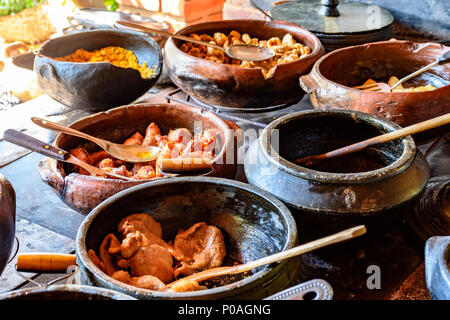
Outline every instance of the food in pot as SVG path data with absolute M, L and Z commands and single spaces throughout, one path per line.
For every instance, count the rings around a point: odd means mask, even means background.
M 390 91 L 393 92 L 414 92 L 431 91 L 435 89 L 436 89 L 433 85 L 429 84 L 424 85 L 426 86 L 410 87 L 406 88 L 401 85 L 401 84 L 395 88 Z M 396 76 L 391 76 L 386 84 L 390 87 L 394 86 L 399 80 Z M 362 86 L 363 86 L 369 85 L 378 83 L 374 80 L 369 78 Z
M 124 68 L 132 68 L 140 72 L 142 78 L 145 79 L 150 78 L 156 75 L 156 66 L 151 68 L 147 66 L 146 62 L 140 65 L 137 58 L 133 52 L 121 47 L 109 46 L 98 50 L 90 51 L 79 49 L 73 53 L 64 57 L 58 57 L 54 59 L 60 61 L 85 63 L 108 62 L 116 66 Z
M 173 241 L 165 242 L 162 238 L 161 226 L 148 213 L 135 213 L 124 218 L 119 222 L 117 231 L 121 241 L 112 233 L 106 236 L 99 247 L 98 256 L 92 248 L 87 252 L 96 266 L 114 279 L 137 287 L 151 290 L 179 292 L 200 290 L 206 288 L 195 281 L 189 280 L 177 282 L 170 289 L 165 285 L 183 275 L 188 275 L 205 270 L 221 266 L 226 255 L 225 245 L 223 235 L 217 227 L 208 225 L 204 222 L 196 223 L 187 230 L 180 230 Z
M 267 40 L 260 40 L 251 36 L 246 33 L 242 34 L 234 30 L 227 35 L 218 31 L 212 36 L 205 34 L 190 34 L 189 37 L 219 45 L 225 48 L 231 45 L 238 44 L 258 45 L 259 46 L 273 49 L 277 55 L 264 61 L 243 61 L 230 58 L 222 51 L 202 45 L 189 42 L 184 43 L 179 47 L 182 51 L 187 53 L 192 56 L 201 58 L 221 63 L 248 68 L 260 68 L 265 78 L 270 78 L 274 74 L 276 66 L 280 64 L 292 62 L 306 56 L 311 53 L 311 49 L 307 46 L 297 42 L 291 34 L 286 34 L 282 39 L 278 37 L 273 37 Z
M 163 159 L 188 158 L 206 158 L 211 159 L 215 156 L 216 140 L 218 132 L 214 129 L 209 129 L 195 136 L 186 128 L 171 129 L 167 135 L 162 135 L 160 129 L 156 123 L 152 122 L 147 128 L 144 136 L 139 132 L 135 133 L 123 142 L 124 145 L 132 145 L 155 146 L 161 148 L 161 153 L 156 161 L 136 163 L 128 163 L 113 157 L 103 150 L 98 152 L 90 153 L 83 147 L 79 147 L 69 150 L 72 155 L 84 162 L 89 164 L 112 172 L 116 174 L 138 180 L 158 178 L 163 176 L 159 169 L 159 162 Z M 91 173 L 78 166 L 74 166 L 75 171 L 80 174 L 87 175 Z M 111 178 L 109 175 L 104 177 Z

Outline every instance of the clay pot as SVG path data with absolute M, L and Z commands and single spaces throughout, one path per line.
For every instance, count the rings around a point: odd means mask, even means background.
M 178 31 L 177 34 L 188 35 L 192 33 L 212 35 L 216 32 L 228 33 L 233 30 L 249 34 L 260 39 L 269 39 L 275 36 L 282 38 L 286 33 L 292 34 L 296 40 L 308 45 L 312 51 L 310 55 L 297 61 L 277 66 L 275 73 L 271 78 L 265 80 L 260 69 L 256 68 L 244 68 L 223 64 L 192 56 L 180 50 L 181 41 L 170 38 L 166 43 L 165 47 L 164 62 L 171 80 L 186 93 L 206 104 L 232 108 L 260 108 L 290 103 L 298 101 L 303 97 L 304 93 L 298 86 L 298 77 L 310 71 L 315 61 L 325 53 L 323 46 L 315 35 L 300 26 L 285 22 L 276 21 L 272 22 L 256 20 L 230 20 L 226 21 L 207 22 L 190 25 Z
M 251 275 L 235 282 L 226 281 L 223 285 L 204 290 L 188 292 L 164 292 L 142 289 L 117 281 L 103 272 L 93 263 L 88 254 L 88 250 L 92 249 L 96 251 L 107 234 L 116 232 L 119 221 L 130 214 L 138 212 L 148 213 L 161 224 L 163 239 L 167 241 L 174 238 L 181 227 L 185 230 L 194 224 L 202 221 L 219 228 L 224 236 L 226 251 L 225 265 L 229 265 L 236 261 L 245 263 L 295 246 L 297 242 L 297 229 L 294 219 L 286 206 L 276 198 L 258 188 L 233 180 L 206 177 L 184 177 L 180 178 L 163 179 L 130 188 L 115 195 L 100 204 L 85 218 L 78 231 L 76 239 L 77 263 L 80 267 L 82 283 L 91 284 L 121 292 L 139 299 L 262 299 L 283 289 L 293 280 L 300 264 L 301 259 L 297 257 L 274 264 L 254 269 Z
M 49 40 L 41 46 L 34 60 L 34 69 L 37 75 L 38 84 L 45 93 L 57 101 L 71 108 L 90 110 L 105 110 L 133 102 L 151 88 L 157 81 L 160 75 L 162 67 L 162 54 L 159 46 L 151 37 L 141 33 L 119 30 L 97 30 L 93 31 L 81 32 L 63 36 Z M 108 46 L 117 46 L 133 51 L 141 65 L 145 62 L 149 68 L 155 67 L 155 76 L 144 80 L 136 69 L 117 67 L 107 62 L 81 63 L 58 61 L 52 58 L 66 56 L 81 48 L 91 52 Z
M 379 81 L 385 81 L 394 75 L 401 78 L 432 62 L 450 49 L 450 48 L 436 43 L 419 43 L 397 40 L 377 42 L 344 48 L 333 51 L 320 58 L 315 64 L 310 74 L 300 77 L 300 86 L 309 93 L 311 102 L 316 109 L 340 109 L 360 111 L 377 115 L 394 122 L 403 127 L 445 114 L 450 112 L 450 64 L 446 64 L 432 68 L 427 72 L 412 79 L 407 82 L 414 86 L 429 83 L 439 88 L 433 91 L 423 92 L 378 92 L 366 91 L 350 88 L 362 84 L 369 78 Z M 445 126 L 415 137 L 422 137 L 416 141 L 425 140 L 439 133 L 448 131 L 450 126 Z
M 322 161 L 311 167 L 305 167 L 294 164 L 294 160 L 309 155 L 320 154 L 384 133 L 390 132 L 400 128 L 396 124 L 372 115 L 354 111 L 334 110 L 299 112 L 284 116 L 274 121 L 266 127 L 258 139 L 250 146 L 245 159 L 245 173 L 249 182 L 271 193 L 286 203 L 295 216 L 308 223 L 320 225 L 334 230 L 359 223 L 365 223 L 375 221 L 390 214 L 419 196 L 426 185 L 429 175 L 429 167 L 421 153 L 417 150 L 413 140 L 410 136 L 390 142 L 373 146 L 359 153 Z
M 15 223 L 16 199 L 15 192 L 12 186 L 6 177 L 0 174 L 0 276 L 3 271 L 10 257 L 13 245 L 15 232 Z
M 187 128 L 194 133 L 194 126 L 201 126 L 202 130 L 213 128 L 218 130 L 223 144 L 217 157 L 221 159 L 214 167 L 214 171 L 210 175 L 219 177 L 234 178 L 237 168 L 237 159 L 227 159 L 227 154 L 233 154 L 236 158 L 237 152 L 232 148 L 237 148 L 239 143 L 237 136 L 233 137 L 230 128 L 239 132 L 239 128 L 234 122 L 222 120 L 214 114 L 197 107 L 175 104 L 138 104 L 120 107 L 85 117 L 73 123 L 70 127 L 97 137 L 114 142 L 121 143 L 137 131 L 144 135 L 146 128 L 150 122 L 155 122 L 160 128 L 163 134 L 167 134 L 173 128 Z M 42 180 L 53 188 L 67 205 L 82 214 L 87 214 L 96 206 L 104 200 L 120 191 L 139 184 L 149 182 L 149 180 L 129 181 L 82 175 L 74 172 L 72 166 L 49 158 L 45 158 L 39 162 L 39 170 Z M 98 146 L 85 140 L 72 136 L 61 134 L 56 137 L 54 144 L 60 148 L 67 150 L 79 146 L 85 147 L 90 153 L 100 150 Z

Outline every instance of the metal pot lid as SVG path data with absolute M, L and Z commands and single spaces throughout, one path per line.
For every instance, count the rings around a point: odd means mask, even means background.
M 115 28 L 114 23 L 118 20 L 124 20 L 141 24 L 147 27 L 166 31 L 169 30 L 169 26 L 163 22 L 158 22 L 151 18 L 136 14 L 132 14 L 123 12 L 117 12 L 104 10 L 100 9 L 90 8 L 81 8 L 74 13 L 72 17 L 79 23 L 84 26 L 88 27 L 101 29 L 108 28 Z
M 331 1 L 311 0 L 309 1 L 286 1 L 272 7 L 269 12 L 271 17 L 276 20 L 281 20 L 291 22 L 300 25 L 313 32 L 325 34 L 345 34 L 375 32 L 391 25 L 394 21 L 393 17 L 387 10 L 375 5 L 362 3 L 350 2 L 339 3 L 339 1 Z

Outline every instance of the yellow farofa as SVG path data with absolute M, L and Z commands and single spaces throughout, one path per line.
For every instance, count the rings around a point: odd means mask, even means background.
M 132 51 L 119 47 L 110 46 L 97 50 L 91 51 L 87 51 L 83 49 L 78 49 L 73 53 L 64 57 L 55 58 L 55 60 L 70 62 L 90 63 L 97 62 L 108 62 L 116 66 L 124 68 L 132 68 L 140 72 L 142 78 L 144 79 L 154 77 L 156 66 L 149 68 L 145 62 L 141 65 L 140 65 L 136 56 Z

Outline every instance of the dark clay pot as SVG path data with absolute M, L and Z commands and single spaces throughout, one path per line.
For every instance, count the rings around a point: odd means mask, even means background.
M 247 33 L 262 40 L 277 36 L 282 38 L 286 33 L 292 34 L 296 40 L 308 45 L 312 52 L 304 58 L 290 63 L 279 65 L 272 78 L 264 79 L 262 72 L 257 68 L 244 68 L 223 64 L 200 58 L 194 57 L 180 50 L 181 41 L 170 38 L 166 43 L 165 47 L 164 62 L 171 80 L 186 93 L 206 104 L 232 108 L 260 108 L 290 103 L 298 101 L 302 98 L 305 92 L 298 85 L 298 78 L 302 75 L 308 73 L 317 59 L 325 53 L 323 46 L 315 35 L 307 30 L 295 24 L 278 21 L 244 20 L 229 20 L 192 24 L 180 30 L 175 34 L 188 35 L 192 33 L 212 35 L 216 32 L 228 33 L 234 29 L 242 33 Z
M 425 248 L 425 274 L 427 286 L 432 299 L 439 300 L 450 300 L 450 236 L 436 236 L 428 239 Z
M 305 111 L 284 116 L 274 121 L 265 128 L 260 137 L 250 147 L 245 159 L 245 173 L 249 182 L 271 193 L 283 201 L 293 210 L 294 215 L 322 225 L 339 228 L 350 224 L 366 222 L 388 213 L 393 209 L 417 197 L 424 188 L 429 177 L 429 167 L 410 136 L 387 143 L 373 146 L 359 153 L 320 162 L 311 168 L 296 165 L 293 161 L 304 156 L 324 153 L 384 133 L 396 130 L 399 126 L 375 116 L 358 112 L 339 110 Z
M 93 264 L 87 253 L 89 249 L 97 250 L 107 233 L 116 232 L 118 222 L 129 214 L 143 212 L 150 214 L 156 221 L 160 222 L 165 240 L 173 239 L 180 228 L 186 229 L 196 223 L 202 221 L 220 228 L 224 236 L 227 253 L 225 264 L 233 261 L 248 262 L 295 246 L 297 241 L 297 230 L 295 222 L 287 207 L 280 201 L 271 195 L 259 189 L 240 182 L 225 179 L 202 177 L 186 177 L 161 180 L 130 188 L 115 195 L 100 204 L 85 218 L 78 231 L 76 241 L 77 264 L 81 267 L 82 282 L 115 290 L 142 299 L 261 299 L 285 288 L 293 279 L 300 263 L 300 258 L 294 258 L 272 265 L 258 268 L 253 275 L 236 282 L 210 289 L 192 292 L 177 293 L 161 292 L 142 289 L 127 285 L 108 276 Z
M 71 124 L 70 127 L 97 137 L 117 143 L 121 143 L 137 131 L 144 135 L 146 127 L 153 121 L 159 126 L 163 134 L 167 134 L 173 128 L 187 128 L 194 133 L 194 126 L 200 126 L 204 131 L 211 128 L 217 129 L 222 140 L 223 144 L 217 158 L 221 159 L 210 174 L 217 177 L 230 178 L 235 178 L 237 168 L 236 159 L 227 159 L 227 151 L 237 156 L 237 149 L 240 142 L 237 136 L 232 136 L 231 129 L 237 132 L 241 129 L 233 122 L 223 120 L 213 113 L 197 107 L 177 104 L 137 104 L 117 108 L 85 117 Z M 50 158 L 45 158 L 39 162 L 39 172 L 43 181 L 52 187 L 66 204 L 81 214 L 87 214 L 96 206 L 104 200 L 120 191 L 139 184 L 150 182 L 146 180 L 130 181 L 83 175 L 74 172 L 72 166 Z M 78 146 L 85 147 L 90 153 L 100 150 L 98 146 L 83 139 L 59 133 L 54 143 L 58 147 L 65 150 L 69 150 Z
M 53 286 L 36 287 L 17 290 L 6 293 L 0 295 L 0 300 L 136 300 L 133 297 L 108 289 L 82 285 L 51 285 Z
M 49 40 L 42 45 L 38 52 L 34 61 L 34 69 L 37 75 L 38 84 L 45 93 L 57 101 L 71 108 L 90 110 L 105 110 L 130 103 L 134 101 L 150 89 L 157 81 L 160 75 L 162 67 L 162 54 L 159 46 L 151 37 L 141 33 L 119 30 L 96 30 L 67 35 Z M 145 62 L 149 68 L 155 67 L 155 75 L 151 78 L 143 79 L 138 71 L 134 69 L 117 67 L 107 62 L 87 63 L 81 63 L 58 61 L 52 58 L 66 56 L 81 48 L 90 51 L 103 48 L 109 46 L 117 46 L 133 51 L 141 65 Z
M 394 122 L 403 127 L 433 118 L 450 112 L 450 63 L 434 67 L 426 72 L 406 82 L 406 86 L 410 84 L 416 86 L 429 83 L 435 86 L 437 90 L 422 92 L 383 92 L 365 91 L 351 88 L 362 84 L 369 78 L 379 81 L 387 81 L 390 76 L 397 76 L 399 79 L 434 61 L 450 49 L 449 47 L 436 43 L 419 43 L 408 41 L 395 41 L 377 42 L 343 48 L 331 52 L 322 57 L 317 61 L 309 74 L 300 78 L 300 86 L 309 93 L 311 102 L 316 109 L 340 109 L 360 111 L 377 115 Z M 438 135 L 450 130 L 450 125 L 448 125 L 415 135 L 416 142 L 425 142 Z
M 13 245 L 15 233 L 15 223 L 16 199 L 15 192 L 12 186 L 6 177 L 0 174 L 0 276 L 3 271 L 10 257 Z

